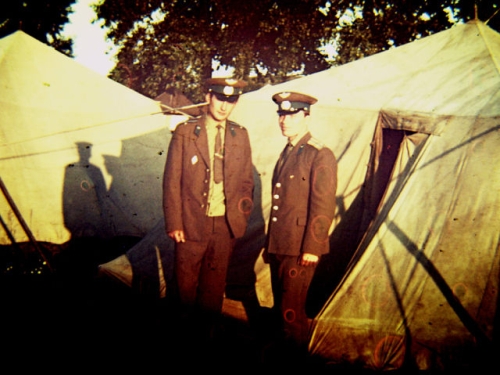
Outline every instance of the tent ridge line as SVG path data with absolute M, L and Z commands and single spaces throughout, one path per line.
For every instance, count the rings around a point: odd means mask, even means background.
M 124 122 L 145 117 L 159 115 L 164 113 L 162 110 L 157 112 L 151 112 L 146 114 L 142 114 L 134 116 L 108 121 L 91 125 L 87 127 L 83 127 L 75 129 L 68 129 L 68 130 L 55 133 L 48 134 L 35 138 L 27 139 L 15 142 L 11 142 L 8 144 L 1 144 L 0 147 L 9 147 L 15 145 L 19 145 L 30 142 L 37 141 L 44 138 L 48 138 L 76 132 L 85 131 L 94 128 L 102 126 L 111 125 L 117 123 Z
M 500 74 L 500 64 L 497 60 L 492 52 L 492 49 L 486 37 L 483 29 L 480 24 L 476 24 L 476 28 L 477 27 L 479 32 L 481 35 L 482 39 L 485 44 L 488 51 L 489 55 L 495 66 L 497 72 L 499 76 Z M 487 26 L 485 25 L 485 27 L 489 27 Z

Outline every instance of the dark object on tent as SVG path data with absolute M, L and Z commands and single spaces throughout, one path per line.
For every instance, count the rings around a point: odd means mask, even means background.
M 191 101 L 183 94 L 178 90 L 174 88 L 170 88 L 155 98 L 156 101 L 160 101 L 161 106 L 164 114 L 170 114 L 187 115 L 191 117 L 195 117 L 202 114 L 202 108 L 206 103 L 195 104 Z

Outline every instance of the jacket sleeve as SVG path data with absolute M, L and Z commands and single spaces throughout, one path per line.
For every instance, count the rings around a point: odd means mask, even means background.
M 332 151 L 328 147 L 323 147 L 317 154 L 313 161 L 310 177 L 310 182 L 309 205 L 308 216 L 302 249 L 303 253 L 311 253 L 319 256 L 329 251 L 329 231 L 335 214 L 336 204 L 337 174 L 337 161 Z
M 235 137 L 228 136 L 232 143 L 227 151 L 225 170 L 227 172 L 225 176 L 226 180 L 225 190 L 226 198 L 226 214 L 232 231 L 235 238 L 239 238 L 244 235 L 248 225 L 249 218 L 253 209 L 253 197 L 254 183 L 253 168 L 250 142 L 248 133 L 245 128 L 235 128 Z
M 163 207 L 165 222 L 165 228 L 167 233 L 174 230 L 183 230 L 182 217 L 182 203 L 181 192 L 183 149 L 183 138 L 179 133 L 179 126 L 171 138 L 168 150 L 163 179 Z

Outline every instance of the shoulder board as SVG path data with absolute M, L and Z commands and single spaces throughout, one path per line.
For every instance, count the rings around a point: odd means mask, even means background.
M 198 122 L 196 118 L 191 118 L 193 119 L 189 119 L 185 121 L 179 123 L 177 126 L 184 126 Z
M 325 147 L 325 145 L 317 139 L 313 137 L 312 138 L 311 137 L 307 143 L 308 144 L 319 150 L 320 150 Z
M 242 130 L 247 130 L 246 128 L 233 121 L 229 120 L 228 120 L 227 124 L 229 125 L 227 126 L 230 126 L 234 128 L 238 128 Z
M 198 122 L 199 118 L 200 117 L 193 117 L 195 118 L 191 118 L 186 121 L 185 120 L 185 124 L 194 123 Z
M 191 125 L 196 124 L 198 120 L 197 118 L 191 118 L 182 122 L 178 123 L 172 131 L 174 134 L 175 132 L 175 131 L 181 127 L 183 127 Z

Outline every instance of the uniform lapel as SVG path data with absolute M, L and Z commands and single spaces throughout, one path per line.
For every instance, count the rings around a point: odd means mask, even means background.
M 235 143 L 236 131 L 235 133 L 234 126 L 229 123 L 229 121 L 226 121 L 225 131 L 224 138 L 224 171 L 231 170 L 231 164 L 234 158 L 232 154 L 233 150 L 236 150 Z M 224 176 L 228 175 L 224 172 Z
M 210 166 L 210 160 L 208 147 L 208 143 L 206 127 L 203 123 L 199 122 L 196 126 L 194 131 L 195 135 L 195 144 L 204 162 L 208 166 Z
M 282 166 L 280 170 L 276 170 L 279 176 L 289 169 L 293 169 L 298 162 L 298 158 L 303 151 L 303 149 L 311 137 L 311 134 L 308 132 L 303 136 L 287 157 Z M 278 165 L 276 168 L 277 169 Z

